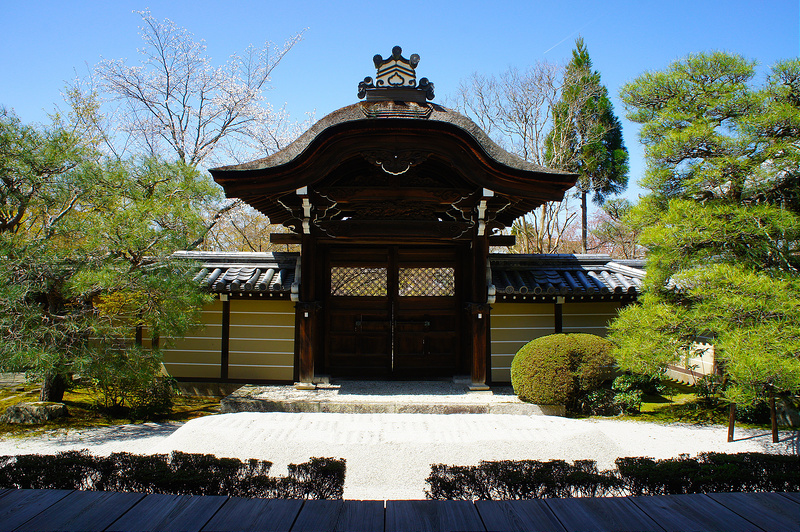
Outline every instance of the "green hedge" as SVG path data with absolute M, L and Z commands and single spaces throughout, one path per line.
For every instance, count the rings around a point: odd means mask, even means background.
M 562 460 L 541 461 L 485 461 L 476 466 L 454 466 L 435 464 L 427 481 L 430 488 L 425 495 L 430 499 L 455 500 L 502 500 L 633 495 L 638 496 L 715 492 L 800 491 L 800 456 L 777 455 L 757 453 L 723 454 L 718 453 L 704 453 L 695 458 L 682 457 L 660 460 L 638 457 L 616 459 L 617 470 L 598 471 L 594 461 L 576 461 L 570 464 Z
M 619 483 L 615 477 L 599 472 L 594 461 L 575 461 L 572 465 L 560 459 L 544 462 L 529 460 L 519 461 L 483 461 L 477 466 L 450 466 L 442 464 L 433 464 L 431 474 L 427 480 L 431 490 L 426 490 L 426 496 L 430 499 L 457 500 L 505 500 L 572 497 L 577 496 L 603 496 L 615 491 Z
M 800 455 L 778 455 L 755 453 L 726 454 L 720 453 L 703 453 L 694 458 L 683 456 L 674 459 L 656 460 L 649 458 L 618 458 L 616 462 L 618 475 L 630 495 L 682 494 L 686 493 L 800 491 Z
M 342 499 L 346 467 L 344 459 L 312 458 L 303 464 L 289 464 L 287 477 L 269 477 L 271 462 L 252 459 L 246 462 L 233 458 L 220 458 L 210 455 L 175 452 L 171 454 L 141 455 L 126 453 L 115 453 L 107 457 L 96 457 L 84 450 L 63 452 L 55 455 L 24 455 L 0 457 L 0 488 L 33 489 L 74 489 L 131 492 L 275 498 Z

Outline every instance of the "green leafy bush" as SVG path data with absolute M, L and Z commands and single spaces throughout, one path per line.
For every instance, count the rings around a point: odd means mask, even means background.
M 21 455 L 13 457 L 7 456 L 0 458 L 0 487 L 5 488 L 28 489 L 89 489 L 103 473 L 97 469 L 97 458 L 93 457 L 85 449 L 80 451 L 65 451 L 55 455 Z
M 606 416 L 617 415 L 619 412 L 619 407 L 614 403 L 615 393 L 611 390 L 602 387 L 583 394 L 580 400 L 579 410 L 584 414 Z
M 641 390 L 633 390 L 625 392 L 619 392 L 614 395 L 613 402 L 621 414 L 622 413 L 632 415 L 638 414 L 641 412 L 642 400 L 642 394 Z
M 635 496 L 692 493 L 731 492 L 800 491 L 800 477 L 797 473 L 800 468 L 800 456 L 792 455 L 776 455 L 757 453 L 726 454 L 718 453 L 702 453 L 696 459 L 683 455 L 678 458 L 655 460 L 651 458 L 617 458 L 616 463 L 619 477 L 628 493 Z
M 103 491 L 111 491 L 147 493 L 167 493 L 171 471 L 166 454 L 142 455 L 121 452 L 112 454 L 105 459 L 97 458 L 97 466 L 102 472 L 100 479 L 92 488 Z
M 345 477 L 346 463 L 344 459 L 311 457 L 309 461 L 301 464 L 289 464 L 288 469 L 289 475 L 281 480 L 284 485 L 282 489 L 294 498 L 321 499 L 341 499 L 343 495 L 343 489 Z
M 514 391 L 522 400 L 538 404 L 553 404 L 566 405 L 569 410 L 577 410 L 580 396 L 595 389 L 609 376 L 614 360 L 610 354 L 612 346 L 607 340 L 595 335 L 578 333 L 579 334 L 555 334 L 535 339 L 521 348 L 512 361 L 511 378 Z
M 721 375 L 709 374 L 698 379 L 695 387 L 697 395 L 705 401 L 716 404 L 719 400 L 719 397 L 724 393 L 725 387 L 725 381 Z
M 148 418 L 169 413 L 172 409 L 175 390 L 175 384 L 173 379 L 161 375 L 161 354 L 156 350 L 144 349 L 138 346 L 121 347 L 119 349 L 98 351 L 85 365 L 83 369 L 84 374 L 91 379 L 95 388 L 100 392 L 102 401 L 99 405 L 102 409 L 116 413 L 125 412 L 136 418 Z
M 345 459 L 311 458 L 309 462 L 289 465 L 289 474 L 285 477 L 268 477 L 272 462 L 252 459 L 246 462 L 233 458 L 218 458 L 212 455 L 180 453 L 149 455 L 136 455 L 128 453 L 115 453 L 107 457 L 96 457 L 84 450 L 64 452 L 54 455 L 25 455 L 0 457 L 0 488 L 55 489 L 85 489 L 127 492 L 277 498 L 338 499 L 342 498 L 345 475 Z
M 434 463 L 427 481 L 430 488 L 425 492 L 429 499 L 452 500 L 502 500 L 629 495 L 642 496 L 723 492 L 759 492 L 763 491 L 800 492 L 800 456 L 753 453 L 728 454 L 716 453 L 702 453 L 693 459 L 687 455 L 661 460 L 645 457 L 626 457 L 616 459 L 617 471 L 598 471 L 595 461 L 578 460 L 570 464 L 562 460 L 542 462 L 532 460 L 483 462 L 476 466 L 453 466 Z
M 518 461 L 484 461 L 476 466 L 450 466 L 442 464 L 434 464 L 430 475 L 427 479 L 430 489 L 425 491 L 427 498 L 445 500 L 517 500 L 545 498 L 558 498 L 582 496 L 601 496 L 614 493 L 619 482 L 613 474 L 606 472 L 599 472 L 594 461 L 580 460 L 570 464 L 562 460 L 554 460 L 543 462 L 532 460 Z
M 668 388 L 660 377 L 648 375 L 631 373 L 623 373 L 615 378 L 612 384 L 612 389 L 616 392 L 621 392 L 640 391 L 644 394 L 652 395 L 663 394 Z

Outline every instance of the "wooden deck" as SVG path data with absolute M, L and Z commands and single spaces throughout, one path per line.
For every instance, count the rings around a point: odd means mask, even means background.
M 800 493 L 731 493 L 645 497 L 557 499 L 522 501 L 317 501 L 252 499 L 218 496 L 148 495 L 131 493 L 55 490 L 0 490 L 0 530 L 5 531 L 294 531 L 473 531 L 668 531 L 681 530 L 704 531 L 800 531 Z

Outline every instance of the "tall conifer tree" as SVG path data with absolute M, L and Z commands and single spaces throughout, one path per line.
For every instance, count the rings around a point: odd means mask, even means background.
M 572 59 L 565 69 L 560 101 L 553 107 L 553 128 L 546 140 L 546 156 L 548 165 L 574 172 L 579 174 L 577 186 L 581 200 L 581 230 L 582 252 L 587 253 L 588 198 L 598 205 L 602 205 L 608 196 L 620 193 L 628 186 L 628 154 L 623 142 L 621 124 L 615 114 L 606 87 L 601 84 L 599 72 L 592 70 L 592 63 L 583 39 L 578 37 Z

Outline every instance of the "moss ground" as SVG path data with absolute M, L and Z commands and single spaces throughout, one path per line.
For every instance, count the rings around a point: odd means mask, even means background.
M 673 382 L 668 384 L 668 391 L 662 395 L 644 395 L 640 414 L 635 416 L 619 416 L 620 419 L 662 423 L 682 423 L 704 425 L 727 425 L 729 410 L 727 405 L 720 401 L 709 401 L 697 396 L 691 386 Z M 744 428 L 757 428 L 770 429 L 769 418 L 761 419 L 756 422 L 750 421 L 743 421 L 737 417 L 736 426 Z
M 97 408 L 98 394 L 89 387 L 77 386 L 65 392 L 64 401 L 70 415 L 43 425 L 21 425 L 0 423 L 0 436 L 17 436 L 21 437 L 37 435 L 49 430 L 66 429 L 81 429 L 153 421 L 163 422 L 174 421 L 185 421 L 218 412 L 220 398 L 177 395 L 174 399 L 174 405 L 170 415 L 160 416 L 147 420 L 133 419 L 124 415 L 115 415 L 103 412 Z M 38 401 L 39 389 L 38 384 L 21 384 L 16 386 L 0 387 L 0 412 L 4 411 L 7 407 L 17 403 Z

